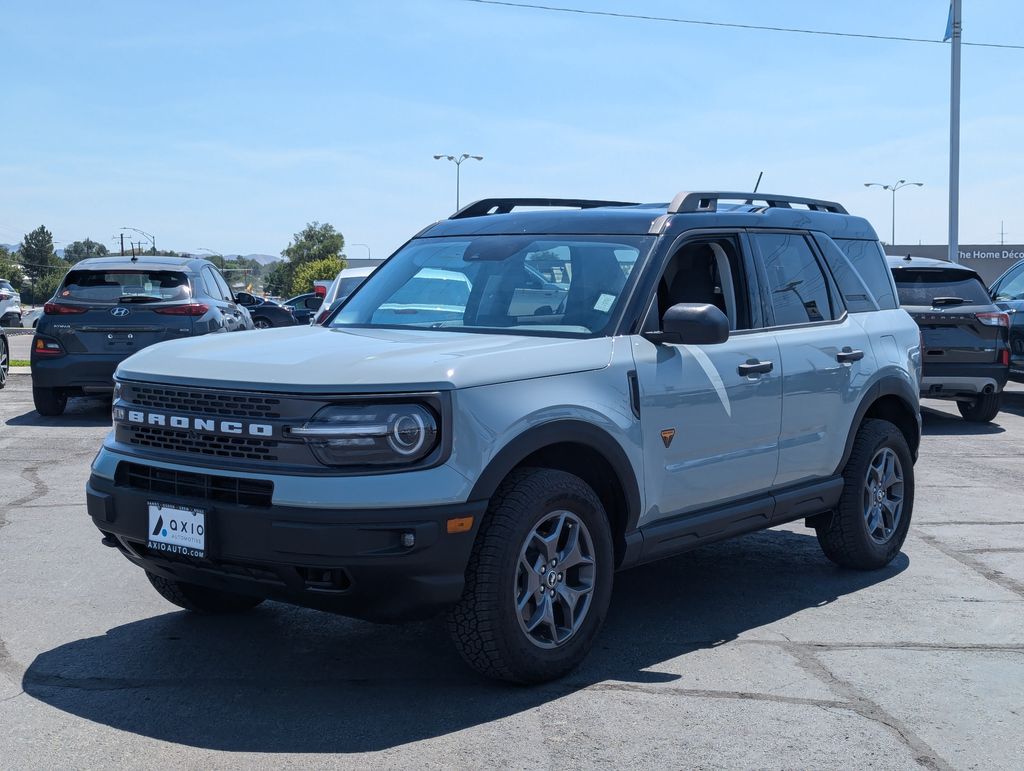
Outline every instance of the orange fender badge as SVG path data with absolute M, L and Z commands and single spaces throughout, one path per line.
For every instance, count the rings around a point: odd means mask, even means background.
M 663 429 L 660 433 L 662 440 L 666 449 L 671 445 L 676 432 L 675 429 Z

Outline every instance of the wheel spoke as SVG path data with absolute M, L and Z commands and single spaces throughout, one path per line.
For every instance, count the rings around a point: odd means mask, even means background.
M 578 528 L 576 528 L 569 537 L 569 541 L 561 553 L 558 558 L 558 568 L 562 571 L 567 571 L 575 567 L 582 565 L 589 565 L 593 563 L 592 559 L 582 551 Z
M 547 618 L 551 616 L 551 603 L 547 594 L 539 600 L 532 616 L 526 623 L 526 631 L 533 633 L 541 623 L 545 622 Z

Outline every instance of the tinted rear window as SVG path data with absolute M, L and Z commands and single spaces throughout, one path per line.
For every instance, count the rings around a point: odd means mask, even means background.
M 901 305 L 930 306 L 936 298 L 961 298 L 968 304 L 990 304 L 991 300 L 982 282 L 976 277 L 960 270 L 936 269 L 918 269 L 898 268 L 893 270 Z
M 843 251 L 865 285 L 873 295 L 880 309 L 885 310 L 895 309 L 897 305 L 893 291 L 885 256 L 881 246 L 877 241 L 837 239 L 836 243 Z M 844 284 L 844 278 L 835 266 L 831 265 L 841 286 Z
M 157 301 L 187 300 L 191 295 L 186 273 L 175 271 L 117 271 L 77 270 L 69 273 L 59 294 L 61 298 L 96 303 L 117 303 L 123 301 L 143 301 L 147 298 Z
M 4 280 L 0 280 L 0 289 L 8 290 L 13 292 L 13 287 L 8 281 Z

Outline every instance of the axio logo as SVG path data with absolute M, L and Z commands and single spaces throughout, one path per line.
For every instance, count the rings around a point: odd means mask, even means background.
M 112 308 L 110 312 L 112 316 L 117 317 L 124 317 L 130 314 L 130 309 L 125 306 L 118 306 L 113 308 Z

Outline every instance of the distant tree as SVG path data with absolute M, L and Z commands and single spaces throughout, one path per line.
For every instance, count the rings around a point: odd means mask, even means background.
M 25 235 L 20 245 L 19 252 L 26 275 L 33 280 L 52 272 L 55 268 L 62 267 L 62 263 L 54 252 L 52 234 L 43 225 Z
M 6 247 L 0 246 L 0 278 L 8 280 L 16 289 L 20 290 L 24 282 L 24 275 L 22 267 L 17 259 L 17 255 L 10 252 Z
M 104 256 L 109 254 L 107 247 L 101 243 L 94 242 L 89 237 L 81 241 L 75 241 L 68 245 L 64 250 L 64 257 L 65 261 L 73 263 L 86 258 Z
M 275 295 L 284 295 L 289 293 L 291 288 L 291 266 L 286 262 L 282 261 L 271 264 L 263 276 L 263 283 L 264 289 L 268 294 Z
M 291 294 L 296 295 L 313 291 L 314 281 L 319 280 L 333 280 L 346 264 L 343 259 L 337 256 L 331 256 L 324 258 L 304 262 L 295 269 L 291 285 Z
M 315 221 L 307 224 L 303 230 L 295 234 L 292 241 L 281 253 L 292 265 L 296 267 L 305 262 L 340 256 L 344 246 L 344 237 L 330 224 Z
M 60 270 L 54 270 L 45 275 L 38 278 L 33 281 L 31 287 L 22 293 L 22 298 L 26 303 L 35 304 L 41 304 L 46 302 L 52 298 L 61 282 L 65 273 Z

